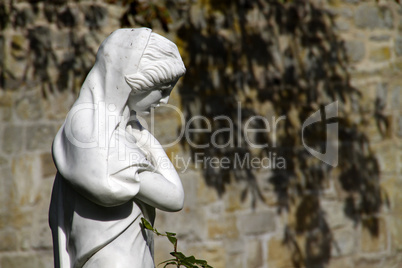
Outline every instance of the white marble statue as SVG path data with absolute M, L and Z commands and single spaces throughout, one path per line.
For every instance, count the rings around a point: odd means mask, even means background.
M 169 95 L 177 81 L 186 71 L 175 44 L 146 28 L 139 29 L 119 29 L 112 33 L 100 46 L 95 63 L 82 86 L 79 96 L 66 118 L 53 143 L 53 158 L 58 171 L 55 180 L 49 214 L 49 221 L 53 236 L 55 267 L 138 268 L 154 267 L 152 234 L 142 228 L 140 222 L 142 216 L 153 224 L 155 216 L 155 208 L 167 211 L 177 211 L 182 208 L 184 196 L 182 185 L 178 175 L 159 142 L 137 121 L 136 114 L 147 113 L 150 109 L 168 101 Z

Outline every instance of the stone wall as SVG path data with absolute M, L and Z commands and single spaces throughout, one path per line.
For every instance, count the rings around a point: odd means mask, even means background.
M 52 140 L 77 95 L 82 82 L 93 63 L 96 50 L 102 40 L 115 28 L 147 26 L 176 42 L 187 66 L 187 73 L 173 92 L 170 103 L 184 111 L 184 126 L 178 113 L 170 108 L 162 108 L 155 112 L 155 136 L 164 144 L 174 141 L 192 116 L 202 115 L 209 120 L 222 113 L 240 123 L 233 128 L 243 133 L 233 138 L 242 140 L 234 149 L 197 150 L 185 138 L 165 149 L 178 170 L 186 192 L 185 208 L 177 214 L 158 212 L 156 226 L 159 230 L 178 232 L 179 250 L 207 260 L 213 267 L 399 267 L 402 263 L 402 207 L 399 193 L 402 189 L 402 94 L 402 8 L 394 1 L 295 1 L 291 3 L 255 1 L 154 1 L 149 3 L 140 1 L 20 1 L 2 0 L 0 7 L 0 268 L 19 267 L 53 267 L 51 236 L 46 219 L 55 170 L 50 151 Z M 300 140 L 302 122 L 313 112 L 336 100 L 339 105 L 339 164 L 334 169 L 307 154 Z M 272 152 L 286 160 L 286 168 L 240 169 L 218 169 L 195 162 L 197 154 L 211 158 L 238 155 L 243 157 L 248 154 L 261 157 Z M 273 137 L 271 132 L 261 140 L 278 144 L 265 151 L 244 146 L 244 124 L 250 116 L 275 117 L 286 116 Z M 156 263 L 168 258 L 172 247 L 165 238 L 156 237 Z M 202 144 L 211 140 L 211 133 L 189 135 L 191 143 Z M 241 105 L 242 117 L 238 116 L 236 102 Z M 323 136 L 312 131 L 314 139 L 321 140 Z M 222 129 L 223 125 L 214 124 L 212 130 Z M 152 118 L 145 118 L 148 125 L 152 126 Z M 253 141 L 257 142 L 262 137 L 252 136 Z

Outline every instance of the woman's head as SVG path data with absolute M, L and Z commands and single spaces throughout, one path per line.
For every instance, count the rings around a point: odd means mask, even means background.
M 170 93 L 177 81 L 185 72 L 185 68 L 176 45 L 169 40 L 155 33 L 151 33 L 150 37 L 144 51 L 139 63 L 138 70 L 136 73 L 125 76 L 126 81 L 130 86 L 132 90 L 127 102 L 130 109 L 139 112 L 148 112 L 152 107 L 156 107 L 161 103 L 167 103 Z
M 144 51 L 139 63 L 138 70 L 136 73 L 125 76 L 126 81 L 132 89 L 134 94 L 143 91 L 148 91 L 153 90 L 163 85 L 175 83 L 182 76 L 183 76 L 186 70 L 176 45 L 169 40 L 155 33 L 151 33 L 150 37 Z

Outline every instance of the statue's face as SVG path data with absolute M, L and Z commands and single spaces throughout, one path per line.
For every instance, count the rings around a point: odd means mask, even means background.
M 135 93 L 131 92 L 130 96 L 129 96 L 127 104 L 130 110 L 134 110 L 138 113 L 146 114 L 149 113 L 152 108 L 156 108 L 162 104 L 167 104 L 171 92 L 175 84 L 176 83 L 172 83 L 168 84 L 161 85 L 144 91 L 140 91 Z

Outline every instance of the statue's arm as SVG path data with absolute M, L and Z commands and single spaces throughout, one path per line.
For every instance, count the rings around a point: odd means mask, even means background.
M 177 211 L 182 209 L 184 201 L 184 193 L 181 181 L 176 170 L 160 144 L 146 129 L 144 129 L 141 136 L 141 140 L 145 140 L 147 142 L 143 142 L 142 147 L 151 154 L 157 173 L 146 171 L 139 174 L 140 182 L 140 187 L 139 192 L 136 197 L 137 198 L 159 209 L 166 211 Z

